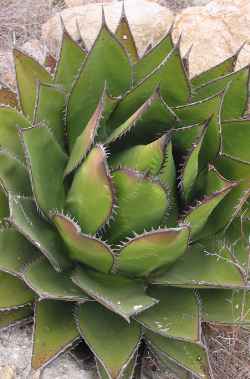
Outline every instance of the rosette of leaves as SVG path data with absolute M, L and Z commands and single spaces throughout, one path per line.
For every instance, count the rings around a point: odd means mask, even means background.
M 188 60 L 180 56 L 179 43 L 174 44 L 170 32 L 155 46 L 139 57 L 124 11 L 114 36 L 107 27 L 104 16 L 99 34 L 91 50 L 87 51 L 82 42 L 75 43 L 64 29 L 60 55 L 55 67 L 54 58 L 49 56 L 47 69 L 19 50 L 14 48 L 17 94 L 3 86 L 0 92 L 0 169 L 1 191 L 0 273 L 0 327 L 4 328 L 34 317 L 32 369 L 42 368 L 61 353 L 84 340 L 95 356 L 100 378 L 112 378 L 140 376 L 140 360 L 146 346 L 162 370 L 169 368 L 185 379 L 191 373 L 198 378 L 209 378 L 210 372 L 205 339 L 202 332 L 202 322 L 233 324 L 250 327 L 248 280 L 249 264 L 250 122 L 246 116 L 248 91 L 249 67 L 234 71 L 238 53 L 190 80 L 188 73 Z

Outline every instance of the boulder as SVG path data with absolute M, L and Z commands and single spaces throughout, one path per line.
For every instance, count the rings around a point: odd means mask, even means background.
M 47 42 L 48 47 L 54 52 L 59 40 L 61 39 L 61 30 L 60 15 L 68 31 L 75 40 L 79 40 L 79 33 L 89 49 L 96 38 L 101 24 L 101 3 L 98 4 L 89 4 L 84 6 L 68 8 L 53 17 L 46 23 L 42 27 L 42 39 Z M 174 18 L 173 14 L 168 8 L 163 7 L 156 3 L 144 0 L 125 0 L 126 13 L 132 30 L 134 34 L 139 53 L 144 51 L 149 42 L 154 43 L 160 39 L 168 30 L 173 22 Z M 115 31 L 121 15 L 122 2 L 113 1 L 112 3 L 104 3 L 105 12 L 107 23 L 111 30 Z M 78 22 L 79 27 L 76 26 Z
M 247 43 L 242 50 L 239 57 L 237 68 L 242 67 L 250 63 L 250 35 L 249 31 L 250 21 L 250 4 L 249 0 L 216 0 L 209 2 L 205 7 L 189 7 L 182 11 L 176 18 L 174 32 L 175 41 L 182 32 L 182 41 L 181 48 L 184 55 L 192 45 L 190 56 L 190 72 L 192 76 L 209 68 L 217 64 L 231 55 L 235 53 L 238 48 L 245 42 Z

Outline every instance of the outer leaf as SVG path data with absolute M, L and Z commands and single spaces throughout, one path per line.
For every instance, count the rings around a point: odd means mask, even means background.
M 41 218 L 37 211 L 36 205 L 33 200 L 28 198 L 10 195 L 9 197 L 10 215 L 10 221 L 17 229 L 24 236 L 44 254 L 48 259 L 56 271 L 60 271 L 69 266 L 69 262 L 66 256 L 61 239 L 55 229 Z
M 18 106 L 17 97 L 16 93 L 12 91 L 12 90 L 7 87 L 1 87 L 0 92 L 0 104 L 7 105 L 8 105 L 13 108 L 17 107 Z
M 83 302 L 89 299 L 79 288 L 72 283 L 68 274 L 64 273 L 60 273 L 56 272 L 46 259 L 42 258 L 35 261 L 28 265 L 23 275 L 24 279 L 28 286 L 34 290 L 38 294 L 40 298 Z
M 0 271 L 0 310 L 21 307 L 32 302 L 35 298 L 34 292 L 29 289 L 24 282 L 16 277 Z
M 36 304 L 35 313 L 35 321 L 33 337 L 33 343 L 32 366 L 33 369 L 38 369 L 45 366 L 53 359 L 70 347 L 80 337 L 76 329 L 73 319 L 73 309 L 71 304 L 62 301 L 44 300 Z
M 125 11 L 124 7 L 124 3 L 123 2 L 122 13 L 121 18 L 117 27 L 115 34 L 119 40 L 126 50 L 130 59 L 132 63 L 132 64 L 136 64 L 138 62 L 139 58 L 137 49 L 135 41 L 129 25 L 129 24 Z
M 200 340 L 200 329 L 199 308 L 196 295 L 193 290 L 179 288 L 155 287 L 155 286 L 149 289 L 148 293 L 152 296 L 159 300 L 159 303 L 153 307 L 136 316 L 136 320 L 146 328 L 165 337 L 171 337 L 183 340 L 191 341 L 195 342 Z
M 1 184 L 4 189 L 6 193 L 11 192 L 24 195 L 31 195 L 32 192 L 29 180 L 29 175 L 27 170 L 23 163 L 19 159 L 12 155 L 9 151 L 0 148 L 0 178 Z
M 198 244 L 194 244 L 189 249 L 166 273 L 152 279 L 153 284 L 166 285 L 171 285 L 185 287 L 201 288 L 206 287 L 214 288 L 218 287 L 227 288 L 237 288 L 245 286 L 244 280 L 238 268 L 234 263 L 228 250 L 225 248 L 218 250 L 214 250 L 209 247 Z
M 178 341 L 160 336 L 148 331 L 146 333 L 146 338 L 150 345 L 156 350 L 161 352 L 176 363 L 192 373 L 196 375 L 200 378 L 209 379 L 210 375 L 209 374 L 208 359 L 206 350 L 204 346 L 200 344 L 195 344 L 188 342 L 184 342 Z
M 33 259 L 40 256 L 40 252 L 33 247 L 22 235 L 12 228 L 2 229 L 0 232 L 0 269 L 6 272 L 8 272 L 14 275 L 20 273 L 25 265 Z
M 121 371 L 120 377 L 124 379 L 133 379 L 133 378 L 135 374 L 135 370 L 137 362 L 138 355 L 138 351 L 136 351 L 128 364 L 122 372 Z M 110 379 L 109 373 L 108 372 L 98 359 L 96 357 L 96 360 L 97 372 L 100 379 Z
M 0 312 L 0 329 L 8 328 L 9 327 L 26 321 L 30 318 L 32 314 L 32 310 L 30 306 L 26 306 L 24 307 Z
M 221 150 L 223 154 L 228 155 L 232 158 L 250 164 L 250 152 L 249 148 L 250 134 L 250 120 L 241 120 L 227 121 L 222 124 L 222 145 Z M 249 167 L 249 177 L 250 175 L 250 165 Z
M 135 72 L 134 77 L 135 82 L 139 82 L 142 80 L 154 70 L 166 57 L 170 53 L 174 46 L 171 33 L 172 31 L 172 26 L 169 31 L 162 39 L 162 40 L 151 49 L 148 50 L 134 67 Z
M 0 222 L 4 221 L 3 220 L 9 216 L 9 212 L 8 199 L 6 195 L 6 194 L 2 188 L 1 184 L 0 187 Z
M 82 125 L 86 125 L 91 116 L 96 108 L 98 102 L 104 87 L 104 83 L 107 82 L 107 87 L 112 96 L 117 96 L 129 89 L 131 84 L 131 67 L 127 56 L 122 46 L 108 28 L 104 20 L 100 32 L 82 68 L 79 76 L 75 83 L 70 96 L 68 105 L 67 124 L 70 148 L 72 147 L 76 138 L 82 133 Z
M 36 201 L 40 208 L 47 214 L 54 209 L 61 209 L 64 207 L 65 197 L 65 193 L 63 183 L 63 174 L 66 164 L 66 156 L 48 128 L 44 125 L 21 130 L 20 135 L 24 145 L 27 163 L 29 168 L 31 181 Z
M 171 374 L 175 374 L 178 378 L 179 379 L 190 379 L 190 374 L 191 373 L 186 370 L 182 368 L 184 367 L 179 366 L 177 362 L 175 362 L 171 359 L 158 350 L 158 351 L 153 349 L 151 344 L 150 348 L 150 352 L 153 356 L 153 358 L 157 363 L 157 367 L 158 365 L 161 372 L 167 371 L 168 374 L 169 370 Z
M 130 240 L 123 246 L 119 252 L 118 263 L 118 270 L 125 274 L 135 276 L 146 276 L 157 269 L 169 265 L 177 260 L 185 251 L 187 247 L 190 231 L 186 226 L 181 228 L 171 229 L 164 229 L 145 233 Z
M 221 290 L 217 291 L 209 289 L 211 290 L 202 290 L 199 292 L 201 297 L 202 305 L 202 316 L 204 321 L 213 323 L 226 324 L 237 324 L 244 325 L 250 323 L 250 294 L 249 290 Z
M 83 230 L 87 233 L 94 234 L 109 221 L 110 218 L 114 209 L 114 190 L 109 170 L 106 159 L 106 153 L 103 146 L 99 145 L 93 149 L 87 158 L 82 164 L 75 175 L 67 197 L 67 208 L 73 216 L 77 219 Z
M 24 162 L 24 155 L 22 147 L 19 140 L 18 131 L 18 127 L 26 128 L 31 126 L 26 118 L 20 113 L 16 110 L 9 107 L 0 107 L 0 136 L 1 146 L 9 151 L 15 156 Z
M 85 269 L 79 267 L 73 274 L 72 277 L 73 282 L 75 283 L 90 296 L 110 310 L 116 313 L 129 322 L 130 317 L 151 307 L 157 303 L 157 301 L 144 293 L 145 289 L 143 281 L 131 280 L 125 277 L 117 275 L 108 275 Z
M 29 56 L 19 50 L 15 49 L 13 50 L 15 66 L 17 83 L 19 96 L 20 106 L 25 115 L 32 120 L 35 106 L 36 98 L 36 89 L 37 81 L 45 82 L 49 82 L 51 78 L 49 74 L 44 67 L 42 67 L 39 63 Z
M 56 69 L 54 80 L 57 83 L 62 84 L 66 91 L 71 90 L 72 83 L 80 68 L 86 57 L 86 53 L 71 37 L 68 33 L 64 27 L 61 46 L 60 57 Z
M 238 180 L 245 179 L 249 178 L 250 166 L 248 163 L 239 161 L 232 158 L 222 153 L 220 153 L 215 162 L 215 165 L 218 170 L 224 175 L 224 177 L 230 180 Z
M 108 372 L 110 378 L 114 379 L 119 377 L 120 373 L 128 366 L 130 360 L 139 344 L 141 335 L 139 325 L 133 321 L 129 324 L 118 316 L 104 308 L 99 304 L 90 302 L 79 306 L 78 323 L 80 332 L 86 342 Z M 103 341 L 110 341 L 106 344 L 103 344 Z
M 128 236 L 131 236 L 132 232 L 141 233 L 146 229 L 159 226 L 164 216 L 168 206 L 168 198 L 165 190 L 158 181 L 150 178 L 139 172 L 127 169 L 121 169 L 113 172 L 113 180 L 116 190 L 117 202 L 118 206 L 116 218 L 109 228 L 107 235 L 110 241 L 114 243 Z
M 45 123 L 49 127 L 58 143 L 64 148 L 64 128 L 63 126 L 64 120 L 65 95 L 61 87 L 50 84 L 45 84 L 39 82 L 37 88 L 37 94 L 36 105 L 34 115 L 34 123 L 36 124 L 40 122 Z
M 109 246 L 104 242 L 100 239 L 81 233 L 80 228 L 72 221 L 68 218 L 60 214 L 55 214 L 51 217 L 56 226 L 67 248 L 67 252 L 71 259 L 78 261 L 91 267 L 102 272 L 108 273 L 113 265 L 113 257 L 112 252 Z

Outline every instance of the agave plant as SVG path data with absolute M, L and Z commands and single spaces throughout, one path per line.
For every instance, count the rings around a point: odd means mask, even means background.
M 239 51 L 215 67 L 193 78 L 189 79 L 187 58 L 181 58 L 179 44 L 173 44 L 170 30 L 160 42 L 139 58 L 124 10 L 115 35 L 108 29 L 104 16 L 99 34 L 91 50 L 87 51 L 81 40 L 77 45 L 64 28 L 60 55 L 54 71 L 54 59 L 49 56 L 50 71 L 15 47 L 14 54 L 18 94 L 3 86 L 0 93 L 0 176 L 1 180 L 0 287 L 0 327 L 4 328 L 34 317 L 32 368 L 36 370 L 44 367 L 61 353 L 84 340 L 95 356 L 100 378 L 131 378 L 140 374 L 139 364 L 146 348 L 162 370 L 169 368 L 181 378 L 187 378 L 190 373 L 199 378 L 209 378 L 211 374 L 207 353 L 206 340 L 202 332 L 202 322 L 240 325 L 248 329 L 250 322 L 250 295 L 248 291 L 249 264 L 250 122 L 246 115 L 249 74 L 249 67 L 234 71 Z

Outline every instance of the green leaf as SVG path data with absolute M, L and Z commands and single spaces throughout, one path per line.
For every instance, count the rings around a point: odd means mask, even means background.
M 13 309 L 5 311 L 1 311 L 0 314 L 0 329 L 4 329 L 15 325 L 26 321 L 31 317 L 32 313 L 32 309 L 30 306 L 26 306 L 17 309 Z
M 151 49 L 145 53 L 145 54 L 137 63 L 134 68 L 134 81 L 139 82 L 152 72 L 156 68 L 160 65 L 160 64 L 172 50 L 174 46 L 171 33 L 172 31 L 172 26 L 169 31 L 162 39 L 162 40 Z
M 133 379 L 135 374 L 136 364 L 137 366 L 138 351 L 136 351 L 133 356 L 130 360 L 128 364 L 122 372 L 121 371 L 120 377 L 123 379 Z M 100 379 L 110 379 L 109 374 L 108 372 L 100 361 L 96 358 L 96 360 L 97 372 Z
M 137 236 L 130 240 L 120 249 L 118 258 L 117 267 L 119 271 L 125 274 L 135 276 L 147 276 L 152 272 L 164 266 L 168 266 L 177 260 L 185 251 L 187 247 L 190 232 L 187 227 L 180 227 L 182 228 L 170 229 L 160 229 L 156 231 L 146 232 L 144 234 Z
M 79 226 L 72 221 L 67 217 L 59 213 L 55 213 L 52 217 L 52 219 L 59 232 L 59 233 L 67 248 L 68 254 L 72 260 L 75 260 L 87 265 L 99 271 L 103 272 L 108 273 L 112 267 L 113 263 L 113 256 L 111 248 L 103 241 L 100 239 L 81 233 Z
M 22 146 L 21 145 L 18 134 L 18 127 L 26 128 L 31 126 L 27 119 L 20 113 L 16 109 L 8 107 L 0 106 L 0 135 L 1 147 L 7 149 L 11 153 L 18 158 L 23 161 L 25 160 Z
M 69 99 L 67 119 L 67 127 L 70 147 L 72 147 L 76 139 L 81 133 L 97 106 L 99 100 L 106 81 L 107 85 L 107 89 L 112 96 L 119 96 L 130 88 L 131 84 L 132 69 L 127 55 L 123 47 L 116 38 L 110 31 L 107 26 L 104 19 L 98 36 L 82 67 L 79 76 L 74 85 Z
M 69 266 L 69 262 L 67 258 L 62 244 L 62 240 L 55 229 L 43 219 L 39 215 L 36 205 L 32 199 L 13 195 L 9 195 L 10 217 L 10 221 L 22 235 L 26 238 L 44 254 L 50 262 L 56 271 L 61 271 Z
M 204 127 L 204 122 L 196 124 L 194 124 L 189 126 L 179 127 L 176 128 L 172 130 L 172 139 L 173 145 L 176 151 L 181 155 L 185 154 L 188 150 L 192 149 L 192 146 L 199 137 L 201 134 L 202 130 Z
M 112 176 L 114 185 L 116 190 L 117 203 L 118 207 L 116 216 L 109 229 L 107 232 L 107 237 L 111 243 L 115 243 L 124 238 L 132 235 L 133 232 L 142 233 L 144 229 L 148 229 L 154 227 L 158 227 L 161 223 L 166 212 L 169 203 L 166 191 L 162 186 L 159 181 L 139 172 L 128 169 L 120 169 L 113 172 Z
M 207 83 L 196 89 L 196 93 L 193 97 L 193 102 L 213 95 L 221 90 L 225 90 L 222 106 L 222 120 L 227 120 L 237 118 L 242 116 L 246 110 L 247 105 L 248 93 L 249 69 L 249 65 L 237 71 L 211 81 Z M 232 103 L 232 98 L 234 100 Z
M 24 266 L 28 263 L 35 258 L 40 256 L 40 252 L 33 247 L 19 232 L 12 228 L 2 229 L 0 232 L 0 269 L 13 275 L 20 274 Z
M 29 174 L 26 168 L 22 162 L 11 153 L 7 150 L 0 148 L 0 182 L 6 193 L 10 192 L 25 195 L 31 195 L 32 193 L 29 178 Z
M 109 311 L 93 301 L 79 306 L 78 317 L 78 324 L 80 333 L 93 352 L 102 363 L 106 370 L 110 378 L 114 379 L 119 377 L 120 374 L 128 365 L 132 356 L 138 348 L 140 342 L 141 334 L 139 325 L 133 321 L 129 324 L 117 315 Z M 103 343 L 104 341 L 108 341 L 108 343 Z
M 239 52 L 238 50 L 235 54 L 224 60 L 224 61 L 201 73 L 192 78 L 191 82 L 192 86 L 197 87 L 199 87 L 206 83 L 218 78 L 224 76 L 233 72 L 238 58 Z
M 73 308 L 71 304 L 63 301 L 46 300 L 36 303 L 35 312 L 35 322 L 33 340 L 32 369 L 38 369 L 43 367 L 52 361 L 57 356 L 72 346 L 72 345 L 79 337 L 73 318 Z
M 32 303 L 35 298 L 34 292 L 29 289 L 23 281 L 16 277 L 0 271 L 0 310 L 21 307 L 27 304 Z
M 9 216 L 9 210 L 8 199 L 5 192 L 4 191 L 1 185 L 0 186 L 0 223 L 6 218 Z
M 106 152 L 102 145 L 97 145 L 90 153 L 86 159 L 79 168 L 75 175 L 70 189 L 67 196 L 67 208 L 72 215 L 76 218 L 85 233 L 95 234 L 97 231 L 108 223 L 114 210 L 114 190 L 106 158 Z
M 238 324 L 242 325 L 250 323 L 250 294 L 249 290 L 214 290 L 208 289 L 210 290 L 203 290 L 199 291 L 201 299 L 202 305 L 202 317 L 204 321 L 212 323 L 221 324 Z
M 26 129 L 22 129 L 20 135 L 24 145 L 27 163 L 30 172 L 30 176 L 34 195 L 37 203 L 43 212 L 48 215 L 49 211 L 56 209 L 63 209 L 65 201 L 65 192 L 63 182 L 63 174 L 66 164 L 67 159 L 65 154 L 54 138 L 50 130 L 45 125 L 39 125 Z
M 57 142 L 64 148 L 64 115 L 65 99 L 65 95 L 61 88 L 55 85 L 42 83 L 39 82 L 37 88 L 37 93 L 36 106 L 34 114 L 34 118 L 33 123 L 37 124 L 41 122 L 46 124 L 52 132 Z
M 125 11 L 124 7 L 124 3 L 123 2 L 122 13 L 122 14 L 118 25 L 115 34 L 116 36 L 119 40 L 122 45 L 123 45 L 127 52 L 132 64 L 136 64 L 139 60 L 138 52 L 134 38 L 130 28 L 129 24 Z
M 145 328 L 150 330 L 165 337 L 171 337 L 183 340 L 191 341 L 195 342 L 200 340 L 200 330 L 199 307 L 196 295 L 193 290 L 179 288 L 157 287 L 155 286 L 150 288 L 148 292 L 151 296 L 159 300 L 159 303 L 135 317 L 138 322 L 142 324 Z
M 208 123 L 206 123 L 203 128 L 201 135 L 197 141 L 197 142 L 193 144 L 192 148 L 187 157 L 186 157 L 181 170 L 181 179 L 182 195 L 185 202 L 186 203 L 190 202 L 194 194 L 194 188 L 199 171 L 199 163 L 200 153 L 207 130 L 208 126 Z
M 232 260 L 230 253 L 226 247 L 221 247 L 217 249 L 212 248 L 208 245 L 203 245 L 195 243 L 186 252 L 168 271 L 161 275 L 152 278 L 152 283 L 160 285 L 169 285 L 196 288 L 203 288 L 207 287 L 214 288 L 218 287 L 227 288 L 237 288 L 244 287 L 245 285 L 242 275 L 238 268 Z
M 116 313 L 129 322 L 130 317 L 155 305 L 158 302 L 153 298 L 145 294 L 145 282 L 138 280 L 134 280 L 118 275 L 109 275 L 94 271 L 85 269 L 79 267 L 72 273 L 72 281 L 90 296 L 103 305 L 111 311 Z
M 179 365 L 194 374 L 198 376 L 199 378 L 208 379 L 210 378 L 208 360 L 206 348 L 201 344 L 196 344 L 188 342 L 179 341 L 161 336 L 148 331 L 146 331 L 145 335 L 148 342 L 152 347 L 158 351 L 162 352 L 168 358 L 172 360 Z
M 214 96 L 207 98 L 203 100 L 182 106 L 177 107 L 172 109 L 181 120 L 178 126 L 179 128 L 192 125 L 198 123 L 203 123 L 207 120 L 209 120 L 208 130 L 204 139 L 203 148 L 202 150 L 201 161 L 206 163 L 214 159 L 217 155 L 219 151 L 220 145 L 220 120 L 219 116 L 221 111 L 222 93 L 219 93 Z
M 1 87 L 0 92 L 0 104 L 3 105 L 7 105 L 13 108 L 17 108 L 18 106 L 17 96 L 15 92 L 14 92 L 10 89 L 7 87 Z
M 56 69 L 54 80 L 57 83 L 62 84 L 65 90 L 68 91 L 71 89 L 74 80 L 78 72 L 86 57 L 86 52 L 73 40 L 64 27 L 62 40 L 59 60 Z
M 193 209 L 192 206 L 183 218 L 183 223 L 190 225 L 191 231 L 191 239 L 197 239 L 197 237 L 202 230 L 208 220 L 209 217 L 213 211 L 219 204 L 224 198 L 232 189 L 236 185 L 233 183 L 229 184 L 221 190 L 208 197 L 204 198 L 204 200 L 200 202 L 199 201 Z
M 136 112 L 141 105 L 146 102 L 156 89 L 159 87 L 161 95 L 169 106 L 175 106 L 187 103 L 190 95 L 190 90 L 189 83 L 184 70 L 180 56 L 178 45 L 154 71 L 125 95 L 114 111 L 110 121 L 113 128 L 117 127 L 128 119 L 132 114 Z
M 173 360 L 162 353 L 152 348 L 152 344 L 149 348 L 154 360 L 156 360 L 157 364 L 162 373 L 166 371 L 176 375 L 178 379 L 190 379 L 190 373 L 182 367 L 178 365 L 178 363 L 174 361 Z
M 230 180 L 238 180 L 245 179 L 249 178 L 250 166 L 248 163 L 239 161 L 232 158 L 222 153 L 220 153 L 215 162 L 215 167 L 222 173 L 224 177 Z
M 95 140 L 96 134 L 97 136 L 97 131 L 100 126 L 100 124 L 104 108 L 104 98 L 105 94 L 104 93 L 96 109 L 82 133 L 77 137 L 71 152 L 69 162 L 68 160 L 67 166 L 65 170 L 65 176 L 70 173 L 79 166 L 91 148 Z
M 44 258 L 35 261 L 28 265 L 25 270 L 23 274 L 24 279 L 27 285 L 31 288 L 38 294 L 39 294 L 39 298 L 60 300 L 75 301 L 83 302 L 89 299 L 87 295 L 76 286 L 71 280 L 67 273 L 59 273 L 55 271 L 48 261 Z
M 36 101 L 36 93 L 37 81 L 45 82 L 49 82 L 51 78 L 49 74 L 44 67 L 39 64 L 39 63 L 29 56 L 19 50 L 15 49 L 13 50 L 16 75 L 17 85 L 19 97 L 20 106 L 24 114 L 31 120 L 33 119 L 34 110 Z
M 242 119 L 240 120 L 227 121 L 222 123 L 222 143 L 221 150 L 224 155 L 228 155 L 235 160 L 239 160 L 246 163 L 250 165 L 250 152 L 249 146 L 250 134 L 250 121 Z M 250 166 L 249 167 L 249 174 L 250 172 Z

